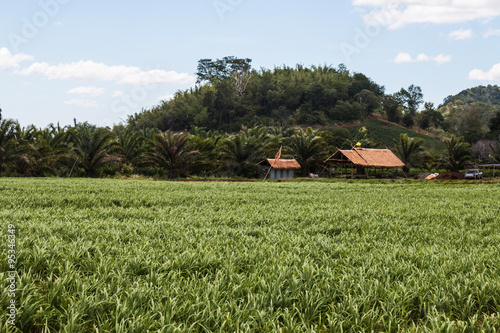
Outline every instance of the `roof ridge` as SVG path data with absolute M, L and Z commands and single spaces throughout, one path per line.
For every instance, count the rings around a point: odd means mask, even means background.
M 363 160 L 364 160 L 366 164 L 370 164 L 369 163 L 356 149 L 355 147 L 354 150 Z

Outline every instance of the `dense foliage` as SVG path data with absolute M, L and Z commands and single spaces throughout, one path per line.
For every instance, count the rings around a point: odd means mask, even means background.
M 283 146 L 283 158 L 296 158 L 302 166 L 302 175 L 307 176 L 312 172 L 321 173 L 325 170 L 324 159 L 339 148 L 349 149 L 359 141 L 366 148 L 393 148 L 406 163 L 405 174 L 412 168 L 431 169 L 441 167 L 456 169 L 456 164 L 443 162 L 449 155 L 449 148 L 443 143 L 454 136 L 461 137 L 468 143 L 467 152 L 471 157 L 458 165 L 462 167 L 478 162 L 497 162 L 500 143 L 500 106 L 492 104 L 497 102 L 498 87 L 492 86 L 474 88 L 446 99 L 447 104 L 436 109 L 432 103 L 425 103 L 421 88 L 415 84 L 392 95 L 385 94 L 384 89 L 362 73 L 352 73 L 342 64 L 335 68 L 329 66 L 307 67 L 302 66 L 255 70 L 251 68 L 251 59 L 225 57 L 221 59 L 200 59 L 198 67 L 196 87 L 176 94 L 173 99 L 129 118 L 127 123 L 108 128 L 100 128 L 92 124 L 75 122 L 73 126 L 60 127 L 51 125 L 44 129 L 38 129 L 33 126 L 23 128 L 14 120 L 2 119 L 0 109 L 0 176 L 83 176 L 90 177 L 137 174 L 170 178 L 191 176 L 258 177 L 265 175 L 266 158 L 273 157 L 279 147 Z M 420 148 L 426 152 L 409 162 L 404 150 L 400 150 L 402 133 L 410 138 L 421 137 L 423 141 Z
M 256 125 L 276 126 L 332 124 L 336 122 L 345 122 L 363 120 L 373 111 L 383 112 L 384 88 L 375 83 L 371 79 L 360 73 L 351 73 L 341 65 L 337 69 L 326 66 L 308 68 L 301 66 L 294 68 L 284 66 L 273 69 L 250 70 L 250 58 L 242 63 L 231 57 L 220 60 L 201 59 L 198 68 L 199 82 L 207 82 L 185 92 L 178 92 L 173 99 L 129 118 L 129 124 L 138 128 L 157 128 L 163 131 L 167 130 L 184 131 L 197 127 L 230 132 L 237 130 L 243 125 L 249 127 Z
M 491 104 L 496 106 L 500 106 L 500 88 L 496 85 L 490 85 L 486 86 L 479 86 L 464 90 L 456 95 L 449 96 L 444 99 L 443 106 L 449 103 L 453 103 L 459 100 L 465 104 L 474 103 L 484 103 Z
M 500 330 L 500 267 L 498 186 L 387 184 L 362 184 L 309 182 L 293 183 L 191 183 L 77 179 L 0 179 L 1 222 L 15 224 L 18 275 L 16 297 L 19 310 L 16 319 L 17 332 L 311 332 L 496 332 Z M 7 309 L 7 260 L 0 260 L 1 295 L 0 308 Z M 7 258 L 7 246 L 1 246 L 0 257 Z M 1 311 L 0 322 L 5 325 L 7 311 Z M 6 228 L 0 228 L 0 238 L 6 239 Z
M 481 140 L 488 139 L 499 140 L 500 129 L 494 121 L 500 117 L 500 87 L 490 85 L 486 87 L 480 86 L 465 90 L 456 95 L 447 97 L 444 101 L 443 105 L 439 107 L 439 111 L 444 117 L 444 121 L 440 124 L 444 130 L 459 136 L 464 136 L 468 143 L 473 144 Z

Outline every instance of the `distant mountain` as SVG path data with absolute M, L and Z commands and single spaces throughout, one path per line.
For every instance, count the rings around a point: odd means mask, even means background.
M 447 131 L 464 137 L 471 144 L 477 142 L 478 140 L 490 138 L 489 125 L 491 120 L 500 110 L 500 87 L 489 85 L 487 86 L 480 86 L 464 90 L 458 94 L 453 96 L 448 96 L 438 110 L 443 116 L 445 120 L 442 128 Z
M 496 85 L 489 85 L 487 86 L 479 86 L 471 88 L 464 90 L 456 95 L 452 95 L 445 98 L 441 106 L 445 106 L 450 102 L 454 103 L 459 100 L 465 104 L 476 103 L 483 103 L 495 105 L 500 105 L 500 87 Z

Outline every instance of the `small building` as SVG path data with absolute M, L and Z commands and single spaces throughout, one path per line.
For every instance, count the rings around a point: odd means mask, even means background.
M 271 168 L 269 176 L 270 179 L 275 179 L 294 178 L 294 171 L 301 168 L 300 164 L 294 159 L 280 159 L 275 162 L 274 159 L 267 159 L 268 163 L 270 164 Z
M 350 168 L 352 176 L 354 168 L 361 170 L 369 168 L 383 169 L 384 168 L 402 168 L 406 165 L 390 150 L 386 149 L 353 148 L 352 150 L 338 150 L 324 162 L 331 165 L 339 165 L 342 173 L 343 171 L 343 167 Z

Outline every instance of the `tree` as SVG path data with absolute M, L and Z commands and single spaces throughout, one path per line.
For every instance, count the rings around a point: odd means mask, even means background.
M 72 146 L 71 154 L 75 157 L 75 166 L 80 167 L 85 170 L 86 177 L 93 177 L 97 176 L 97 170 L 105 166 L 113 164 L 122 161 L 118 150 L 118 146 L 113 132 L 106 128 L 99 128 L 93 125 L 87 123 L 75 124 L 75 127 L 68 130 L 68 138 Z
M 376 94 L 369 90 L 365 89 L 359 93 L 355 95 L 355 100 L 359 102 L 363 107 L 363 112 L 362 117 L 365 118 L 376 110 L 380 105 L 380 100 Z
M 310 127 L 305 131 L 299 130 L 291 137 L 287 141 L 287 146 L 297 161 L 301 166 L 302 172 L 302 176 L 308 176 L 314 167 L 321 165 L 325 158 L 325 143 L 322 137 L 318 135 L 316 131 L 313 131 Z
M 472 163 L 472 158 L 473 154 L 470 146 L 466 141 L 465 143 L 464 137 L 459 137 L 452 135 L 450 139 L 445 142 L 446 146 L 446 150 L 444 155 L 440 161 L 440 165 L 448 170 L 457 172 L 465 168 L 468 164 Z
M 143 153 L 145 149 L 144 144 L 145 138 L 140 131 L 133 130 L 131 126 L 119 129 L 117 136 L 117 143 L 120 152 L 123 157 L 123 161 L 131 165 L 138 165 L 140 161 L 140 158 Z
M 144 154 L 146 164 L 154 165 L 167 170 L 169 178 L 182 177 L 188 176 L 189 167 L 198 151 L 192 149 L 194 144 L 189 141 L 189 133 L 175 133 L 171 131 L 167 131 L 166 133 L 159 133 L 155 135 L 154 147 L 154 151 Z
M 5 175 L 11 171 L 16 169 L 16 163 L 18 163 L 20 159 L 25 160 L 26 164 L 31 162 L 25 154 L 25 147 L 20 144 L 19 135 L 21 129 L 18 123 L 13 120 L 5 119 L 0 121 L 0 175 Z
M 404 174 L 408 177 L 409 170 L 413 167 L 418 167 L 422 162 L 422 157 L 423 145 L 424 141 L 420 138 L 411 138 L 406 134 L 400 134 L 399 142 L 395 142 L 395 149 L 397 153 L 401 160 L 405 165 L 403 169 Z
M 498 139 L 500 134 L 500 111 L 498 111 L 493 118 L 490 119 L 489 128 L 490 131 L 496 139 Z
M 491 153 L 489 156 L 493 163 L 500 163 L 500 143 L 495 143 L 497 144 L 490 144 L 491 152 Z
M 67 135 L 66 128 L 62 128 L 51 124 L 46 129 L 40 130 L 33 129 L 33 138 L 32 143 L 34 150 L 32 154 L 33 158 L 32 175 L 37 176 L 44 176 L 47 174 L 57 174 L 57 168 L 67 164 L 71 165 L 70 158 L 68 154 L 70 150 L 67 140 Z
M 424 110 L 417 114 L 417 120 L 418 126 L 424 130 L 430 128 L 428 127 L 433 127 L 437 128 L 441 127 L 444 121 L 444 117 L 440 112 L 435 109 L 434 104 L 430 102 L 426 102 L 424 105 Z
M 401 107 L 396 98 L 392 96 L 385 96 L 384 100 L 383 101 L 383 109 L 388 119 L 388 121 L 396 123 L 400 122 L 402 118 L 402 114 Z
M 402 106 L 403 104 L 405 108 L 405 116 L 408 116 L 405 120 L 405 125 L 410 126 L 413 124 L 413 119 L 417 112 L 419 106 L 423 101 L 423 96 L 421 88 L 412 84 L 408 88 L 408 90 L 402 88 L 398 93 L 394 94 L 394 96 Z
M 248 58 L 237 58 L 233 56 L 228 56 L 221 59 L 217 59 L 214 61 L 211 59 L 203 59 L 199 60 L 198 65 L 197 79 L 196 83 L 199 84 L 203 82 L 209 82 L 213 84 L 223 81 L 229 78 L 234 79 L 234 88 L 239 97 L 242 97 L 243 93 L 245 90 L 252 75 L 251 70 L 251 64 L 252 60 Z
M 241 132 L 226 139 L 222 145 L 222 152 L 226 167 L 238 176 L 250 177 L 254 177 L 258 175 L 261 169 L 261 167 L 257 164 L 265 159 L 265 134 L 262 128 L 254 128 L 249 130 L 244 127 Z
M 194 144 L 192 148 L 200 153 L 195 155 L 193 163 L 190 166 L 190 170 L 195 174 L 212 174 L 218 172 L 221 166 L 220 159 L 220 142 L 223 140 L 224 136 L 215 131 L 207 131 L 203 129 L 195 127 L 191 132 L 191 142 Z

